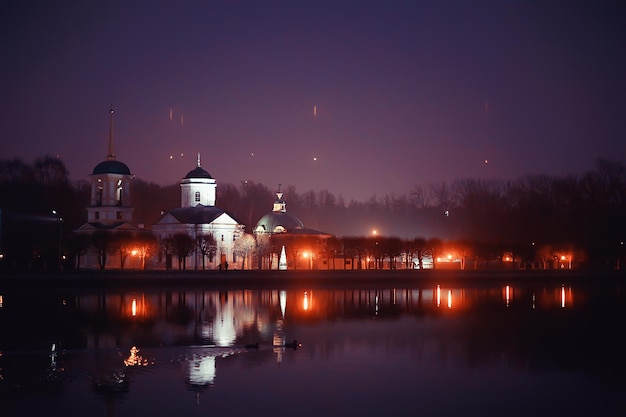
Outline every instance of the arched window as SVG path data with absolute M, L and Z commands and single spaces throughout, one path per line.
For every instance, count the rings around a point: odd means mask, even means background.
M 122 205 L 122 179 L 119 179 L 117 182 L 117 196 L 116 194 L 117 205 L 120 206 Z

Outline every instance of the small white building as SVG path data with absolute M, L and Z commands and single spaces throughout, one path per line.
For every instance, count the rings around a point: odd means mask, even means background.
M 301 220 L 296 216 L 287 212 L 286 204 L 279 186 L 279 190 L 276 194 L 276 199 L 273 204 L 272 211 L 261 217 L 254 228 L 254 232 L 257 242 L 260 269 L 282 269 L 297 268 L 300 263 L 301 269 L 313 269 L 314 250 L 310 249 L 306 252 L 307 259 L 302 259 L 298 253 L 298 249 L 304 241 L 329 239 L 332 235 L 317 230 L 306 228 Z M 274 244 L 278 237 L 282 237 L 280 248 Z M 315 269 L 322 269 L 317 265 Z
M 232 215 L 215 206 L 217 181 L 205 170 L 200 166 L 200 155 L 198 155 L 197 167 L 188 173 L 181 181 L 181 207 L 172 210 L 164 215 L 152 228 L 161 248 L 167 251 L 161 261 L 167 269 L 172 266 L 172 257 L 176 255 L 171 250 L 167 250 L 168 243 L 178 234 L 185 234 L 191 237 L 195 243 L 191 252 L 185 260 L 185 268 L 190 269 L 210 269 L 227 268 L 236 269 L 241 267 L 241 260 L 237 258 L 234 249 L 234 243 L 243 233 L 244 226 L 237 221 Z M 211 243 L 212 239 L 206 237 L 213 236 L 214 243 Z

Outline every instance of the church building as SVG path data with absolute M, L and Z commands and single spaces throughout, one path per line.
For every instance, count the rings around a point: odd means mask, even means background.
M 146 232 L 137 227 L 133 222 L 133 208 L 131 204 L 131 183 L 134 177 L 127 165 L 117 159 L 114 151 L 113 132 L 113 108 L 110 112 L 108 154 L 105 160 L 95 166 L 90 176 L 90 201 L 87 207 L 87 222 L 76 230 L 77 234 L 89 236 L 92 244 L 79 261 L 78 268 L 105 268 L 109 267 L 120 268 L 124 263 L 126 254 L 112 249 L 115 238 L 124 235 L 128 236 Z
M 186 234 L 195 243 L 184 260 L 185 269 L 214 269 L 241 268 L 241 261 L 236 255 L 234 248 L 235 241 L 243 235 L 244 226 L 231 215 L 223 210 L 215 206 L 217 181 L 205 170 L 201 167 L 200 154 L 198 154 L 196 167 L 188 173 L 181 181 L 181 207 L 172 210 L 164 215 L 152 228 L 153 232 L 157 237 L 161 248 L 166 248 L 164 263 L 166 268 L 172 268 L 172 257 L 176 256 L 177 249 L 171 245 L 176 245 L 177 235 Z
M 320 250 L 324 242 L 333 235 L 305 227 L 302 221 L 296 216 L 287 212 L 286 204 L 279 186 L 272 211 L 262 216 L 254 228 L 254 232 L 259 250 L 259 269 L 322 269 L 321 263 L 325 263 L 327 269 L 327 261 L 320 256 Z

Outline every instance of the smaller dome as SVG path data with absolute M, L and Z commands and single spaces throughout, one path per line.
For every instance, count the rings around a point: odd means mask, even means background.
M 272 212 L 263 216 L 258 222 L 255 228 L 255 231 L 261 228 L 264 233 L 287 232 L 291 232 L 295 230 L 304 228 L 302 221 L 297 217 L 289 213 L 283 212 Z
M 194 178 L 202 178 L 213 179 L 213 177 L 205 170 L 199 166 L 198 167 L 187 173 L 187 175 L 183 178 L 187 179 Z
M 99 163 L 93 170 L 92 175 L 105 174 L 112 174 L 131 175 L 130 170 L 127 165 L 123 163 L 116 160 L 106 160 Z

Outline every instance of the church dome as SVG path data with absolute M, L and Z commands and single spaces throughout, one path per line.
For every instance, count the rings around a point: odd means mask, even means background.
M 283 195 L 279 190 L 276 194 L 277 198 L 274 202 L 273 211 L 263 216 L 257 223 L 254 230 L 257 233 L 280 233 L 291 232 L 304 229 L 304 224 L 299 218 L 289 213 L 287 213 L 285 201 L 282 199 Z
M 184 178 L 187 179 L 196 178 L 200 178 L 213 179 L 213 177 L 205 170 L 199 166 L 196 167 L 196 168 L 189 172 L 187 174 Z
M 116 160 L 106 160 L 99 163 L 93 170 L 92 175 L 105 174 L 112 174 L 131 175 L 130 170 L 127 165 L 123 163 Z
M 255 231 L 265 233 L 272 233 L 291 232 L 291 231 L 304 228 L 304 224 L 298 217 L 286 212 L 280 212 L 274 211 L 263 216 L 258 222 L 255 228 Z

